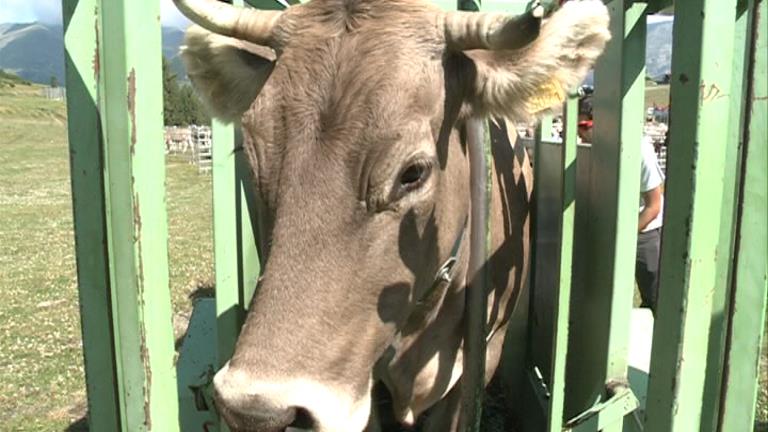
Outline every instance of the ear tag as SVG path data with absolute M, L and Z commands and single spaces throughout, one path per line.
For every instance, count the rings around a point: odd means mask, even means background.
M 556 80 L 551 80 L 541 86 L 533 97 L 527 101 L 527 111 L 532 114 L 536 114 L 549 109 L 564 102 L 566 94 L 561 85 Z

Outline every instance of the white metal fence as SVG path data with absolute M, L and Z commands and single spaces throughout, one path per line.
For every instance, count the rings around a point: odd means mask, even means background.
M 211 128 L 208 126 L 201 126 L 194 125 L 187 127 L 165 126 L 165 153 L 185 156 L 190 163 L 196 165 L 200 173 L 206 173 L 210 172 L 212 163 L 212 151 Z

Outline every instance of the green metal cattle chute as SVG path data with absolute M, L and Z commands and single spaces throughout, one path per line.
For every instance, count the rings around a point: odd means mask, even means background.
M 643 115 L 646 16 L 670 7 L 669 1 L 608 1 L 613 38 L 595 70 L 595 143 L 590 147 L 575 145 L 575 99 L 566 102 L 564 143 L 547 142 L 548 130 L 543 126 L 534 145 L 536 185 L 535 254 L 531 282 L 510 327 L 501 371 L 521 430 L 559 430 L 748 431 L 753 427 L 760 343 L 766 308 L 768 125 L 766 0 L 689 0 L 675 4 L 671 97 L 673 101 L 659 308 L 651 340 L 632 339 L 633 254 L 636 240 L 639 152 Z M 78 277 L 91 431 L 212 430 L 218 426 L 204 387 L 211 374 L 229 357 L 260 271 L 258 202 L 250 193 L 248 171 L 235 127 L 214 123 L 213 181 L 216 282 L 215 327 L 198 327 L 208 337 L 194 366 L 200 382 L 177 384 L 168 279 L 162 138 L 162 98 L 159 0 L 64 0 L 69 134 Z M 530 5 L 523 1 L 487 0 L 482 3 L 461 2 L 461 9 L 522 13 Z M 629 350 L 647 343 L 649 371 L 632 366 Z M 253 0 L 252 7 L 284 8 L 277 0 Z M 444 9 L 456 9 L 454 1 L 437 1 Z

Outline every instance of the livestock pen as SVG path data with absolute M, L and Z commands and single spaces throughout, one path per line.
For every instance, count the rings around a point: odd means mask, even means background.
M 655 320 L 632 306 L 640 148 L 644 110 L 645 23 L 648 15 L 670 8 L 671 1 L 609 0 L 612 39 L 595 69 L 595 141 L 591 147 L 576 147 L 574 96 L 566 101 L 564 142 L 543 141 L 550 133 L 541 126 L 535 144 L 536 210 L 532 272 L 529 288 L 509 329 L 501 375 L 510 394 L 516 419 L 523 431 L 748 431 L 753 427 L 758 365 L 766 306 L 766 142 L 766 86 L 766 0 L 691 0 L 675 4 L 670 127 L 659 307 Z M 78 278 L 91 431 L 140 431 L 213 430 L 219 426 L 210 398 L 210 377 L 230 356 L 261 269 L 258 242 L 260 224 L 237 128 L 213 121 L 213 172 L 216 299 L 195 311 L 216 320 L 193 319 L 181 359 L 176 363 L 171 323 L 164 183 L 159 1 L 155 0 L 64 0 L 68 118 Z M 522 13 L 530 4 L 521 0 L 460 1 L 459 9 Z M 280 9 L 283 1 L 252 0 L 252 7 Z M 444 9 L 456 9 L 454 2 L 437 1 Z

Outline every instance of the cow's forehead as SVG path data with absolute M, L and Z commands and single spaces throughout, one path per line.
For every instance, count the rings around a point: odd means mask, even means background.
M 432 117 L 438 114 L 443 93 L 441 59 L 432 45 L 425 44 L 423 40 L 402 38 L 394 40 L 391 30 L 378 28 L 368 32 L 363 23 L 360 31 L 342 33 L 332 37 L 303 38 L 291 42 L 282 53 L 270 81 L 276 96 L 272 109 L 286 113 L 293 119 L 303 118 L 302 124 L 325 131 L 346 130 L 364 128 L 370 134 L 421 117 Z

